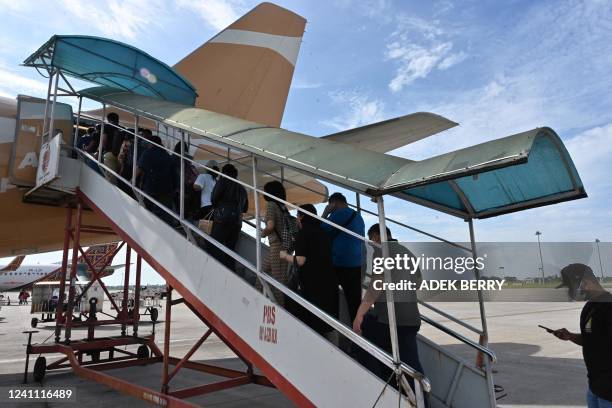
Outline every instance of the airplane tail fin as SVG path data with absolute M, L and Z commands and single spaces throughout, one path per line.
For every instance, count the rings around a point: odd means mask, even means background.
M 117 247 L 118 247 L 118 243 L 114 243 L 104 244 L 90 247 L 85 251 L 84 256 L 79 257 L 78 264 L 86 264 L 86 257 L 90 264 L 99 267 L 106 263 L 107 261 L 112 262 L 112 260 L 108 258 L 112 258 Z M 87 266 L 87 272 L 91 273 L 91 272 Z
M 174 68 L 195 86 L 199 95 L 196 106 L 209 110 L 276 127 L 280 126 L 306 22 L 304 18 L 290 11 L 270 3 L 262 3 L 257 6 L 176 64 Z
M 1 271 L 13 271 L 17 270 L 25 258 L 25 255 L 21 255 L 16 257 L 9 263 L 9 264 L 0 270 Z

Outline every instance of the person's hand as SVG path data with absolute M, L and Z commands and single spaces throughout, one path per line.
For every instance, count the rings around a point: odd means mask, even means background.
M 357 313 L 353 323 L 353 331 L 356 333 L 360 335 L 362 334 L 361 326 L 363 322 L 364 315 L 361 313 Z
M 280 258 L 282 259 L 286 259 L 288 254 L 286 250 L 281 250 L 279 253 Z
M 325 218 L 335 209 L 335 205 L 331 203 L 328 203 L 323 212 L 322 217 Z
M 573 333 L 569 332 L 566 328 L 560 328 L 562 329 L 554 330 L 552 334 L 554 335 L 558 338 L 564 341 L 566 341 L 571 340 L 572 334 Z

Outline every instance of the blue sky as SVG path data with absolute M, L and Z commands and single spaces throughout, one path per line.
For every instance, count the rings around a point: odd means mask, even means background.
M 283 122 L 285 128 L 317 136 L 418 111 L 431 111 L 460 123 L 459 127 L 393 152 L 406 158 L 420 159 L 541 126 L 551 126 L 563 138 L 580 174 L 590 198 L 476 222 L 478 239 L 493 241 L 532 241 L 536 228 L 543 232 L 542 238 L 549 241 L 572 241 L 612 240 L 612 165 L 612 4 L 607 1 L 433 1 L 429 2 L 370 0 L 303 1 L 276 2 L 306 17 L 308 22 Z M 44 95 L 46 85 L 36 72 L 17 65 L 53 34 L 89 34 L 112 38 L 132 44 L 171 65 L 258 3 L 244 0 L 107 1 L 103 2 L 67 0 L 45 2 L 0 0 L 0 95 L 11 96 L 21 93 Z M 394 202 L 388 206 L 389 215 L 456 240 L 466 240 L 467 227 L 462 221 L 412 205 Z M 402 234 L 401 239 L 420 239 L 416 235 Z

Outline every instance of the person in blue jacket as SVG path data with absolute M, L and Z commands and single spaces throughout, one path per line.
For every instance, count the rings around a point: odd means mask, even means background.
M 343 290 L 349 310 L 351 322 L 354 320 L 361 301 L 361 274 L 363 251 L 363 241 L 327 223 L 321 223 L 322 228 L 329 234 L 332 244 L 332 260 L 338 281 Z M 361 236 L 365 235 L 365 227 L 364 220 L 358 212 L 349 208 L 346 197 L 340 193 L 336 192 L 329 197 L 327 205 L 322 215 L 326 219 L 351 231 Z

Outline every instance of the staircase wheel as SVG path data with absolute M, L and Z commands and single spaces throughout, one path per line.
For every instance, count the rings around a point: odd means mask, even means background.
M 157 322 L 158 318 L 158 316 L 159 312 L 157 308 L 151 308 L 150 313 L 150 318 L 152 322 Z
M 46 371 L 46 358 L 42 356 L 39 356 L 36 360 L 34 366 L 33 373 L 33 377 L 36 382 L 41 382 L 43 379 L 45 375 Z
M 137 350 L 137 355 L 138 359 L 144 359 L 149 358 L 150 355 L 149 350 L 147 346 L 143 344 L 144 345 L 140 345 Z

